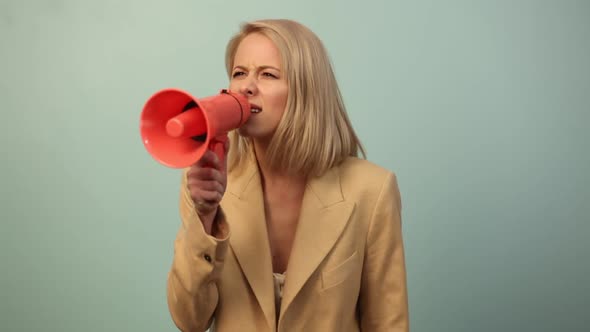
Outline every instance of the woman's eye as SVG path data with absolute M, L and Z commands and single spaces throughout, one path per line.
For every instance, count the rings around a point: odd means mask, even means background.
M 266 72 L 265 73 L 264 71 L 263 76 L 275 78 L 279 78 L 277 76 L 272 73 Z
M 234 78 L 235 78 L 244 74 L 244 72 L 239 71 L 237 72 L 233 72 L 235 73 L 231 76 Z

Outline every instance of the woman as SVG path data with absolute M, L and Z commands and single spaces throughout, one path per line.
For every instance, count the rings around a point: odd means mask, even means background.
M 180 201 L 181 225 L 175 244 L 175 254 L 168 281 L 168 305 L 174 322 L 181 331 L 203 331 L 212 326 L 217 331 L 408 331 L 407 293 L 400 213 L 400 198 L 395 174 L 356 156 L 364 152 L 347 116 L 327 54 L 320 40 L 307 28 L 291 20 L 263 20 L 245 24 L 240 32 L 228 42 L 226 61 L 231 90 L 247 96 L 253 108 L 251 117 L 245 125 L 231 135 L 227 162 L 219 160 L 214 153 L 208 152 L 199 162 L 183 172 Z

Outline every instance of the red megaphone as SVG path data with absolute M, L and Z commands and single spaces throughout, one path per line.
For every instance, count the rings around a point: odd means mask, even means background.
M 159 91 L 149 98 L 142 111 L 140 122 L 140 131 L 143 143 L 145 147 L 155 160 L 166 166 L 174 168 L 182 168 L 190 166 L 201 158 L 208 148 L 216 153 L 222 161 L 225 155 L 223 147 L 228 132 L 238 128 L 246 122 L 251 114 L 251 106 L 245 96 L 223 89 L 218 95 L 197 99 L 186 92 L 178 89 L 165 89 Z

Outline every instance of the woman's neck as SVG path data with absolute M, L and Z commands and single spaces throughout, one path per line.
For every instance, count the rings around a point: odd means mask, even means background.
M 287 188 L 301 188 L 305 186 L 305 177 L 300 175 L 289 174 L 280 170 L 277 170 L 269 165 L 267 155 L 268 142 L 262 141 L 254 141 L 254 151 L 261 175 L 262 184 L 264 188 L 272 187 L 274 188 L 278 187 Z

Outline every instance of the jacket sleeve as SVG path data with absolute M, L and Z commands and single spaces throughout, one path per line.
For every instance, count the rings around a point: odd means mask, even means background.
M 409 320 L 405 262 L 401 223 L 401 199 L 396 178 L 393 173 L 388 173 L 380 192 L 373 211 L 368 230 L 361 288 L 360 303 L 360 314 L 362 331 L 409 331 Z
M 167 302 L 172 319 L 177 327 L 182 331 L 204 331 L 208 329 L 212 321 L 219 297 L 217 285 L 220 275 L 228 245 L 229 229 L 223 211 L 219 208 L 216 220 L 218 232 L 215 237 L 207 234 L 197 213 L 187 187 L 185 170 L 182 177 L 179 203 L 180 215 L 182 222 L 174 243 L 174 253 L 173 262 L 168 275 L 167 286 Z

